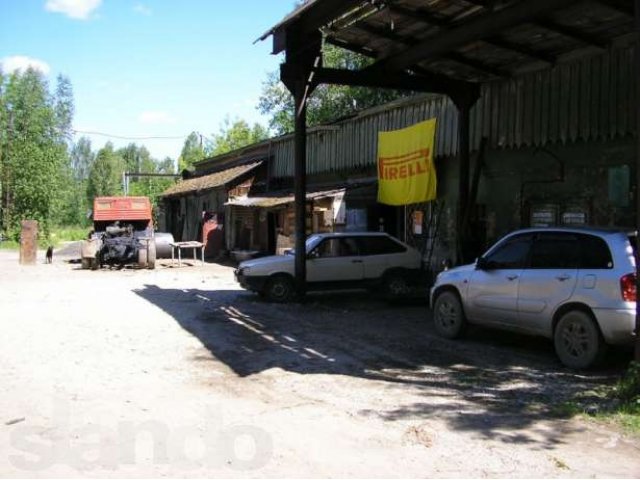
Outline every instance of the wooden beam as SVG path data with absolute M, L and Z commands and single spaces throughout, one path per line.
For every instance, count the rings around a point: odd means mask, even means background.
M 433 59 L 472 42 L 495 36 L 495 32 L 527 22 L 576 3 L 581 0 L 537 0 L 520 2 L 512 6 L 506 7 L 501 10 L 480 15 L 466 22 L 459 23 L 456 27 L 434 37 L 423 40 L 417 44 L 399 53 L 394 53 L 370 66 L 370 70 L 387 71 L 396 71 L 405 69 L 421 62 Z
M 540 27 L 560 34 L 566 37 L 571 38 L 587 45 L 602 49 L 606 49 L 608 46 L 607 42 L 600 39 L 593 35 L 588 34 L 578 29 L 564 25 L 558 24 L 558 23 L 548 19 L 539 19 L 532 22 L 535 25 Z
M 628 1 L 622 0 L 594 0 L 598 3 L 609 8 L 626 15 L 632 18 L 634 17 L 634 10 L 632 5 Z
M 555 64 L 557 57 L 535 50 L 523 45 L 508 41 L 498 37 L 483 38 L 483 42 L 495 46 L 504 50 L 510 50 L 515 52 L 546 63 Z M 441 28 L 448 29 L 455 27 L 455 23 L 438 17 L 431 13 L 424 10 L 412 10 L 405 7 L 394 5 L 388 7 L 391 12 L 421 21 L 428 24 Z M 474 1 L 469 3 L 478 4 L 486 4 L 486 1 Z
M 557 57 L 531 48 L 530 47 L 519 44 L 497 37 L 490 37 L 483 40 L 484 42 L 505 50 L 509 50 L 552 65 L 557 62 Z
M 474 83 L 457 80 L 442 75 L 430 73 L 421 69 L 418 74 L 399 73 L 384 75 L 364 70 L 357 71 L 327 68 L 315 68 L 313 72 L 312 81 L 314 85 L 329 84 L 392 89 L 445 94 L 453 98 L 479 91 L 479 86 Z M 285 63 L 280 66 L 282 80 L 286 84 L 299 78 L 302 67 L 294 64 Z
M 446 54 L 441 57 L 463 65 L 473 69 L 499 78 L 507 78 L 511 76 L 511 73 L 505 70 L 465 56 L 457 52 L 451 52 Z M 359 29 L 371 34 L 405 46 L 412 46 L 420 41 L 415 38 L 402 35 L 390 30 L 383 29 L 369 24 L 362 24 L 355 27 Z
M 286 49 L 290 43 L 289 39 L 292 32 L 296 38 L 297 43 L 303 41 L 305 35 L 309 33 L 316 32 L 321 28 L 350 10 L 355 8 L 362 4 L 362 0 L 324 0 L 314 2 L 311 6 L 305 6 L 304 4 L 291 14 L 271 31 L 273 38 L 273 44 L 272 53 L 275 54 L 279 53 Z M 300 15 L 295 15 L 298 10 Z M 260 38 L 266 38 L 267 34 Z

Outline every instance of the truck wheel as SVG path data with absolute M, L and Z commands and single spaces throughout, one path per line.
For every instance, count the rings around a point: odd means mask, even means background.
M 138 261 L 137 263 L 139 268 L 147 268 L 147 248 L 145 247 L 140 247 L 138 250 Z
M 148 269 L 155 269 L 156 257 L 156 250 L 155 239 L 152 239 L 149 243 L 148 247 L 147 256 L 147 265 Z

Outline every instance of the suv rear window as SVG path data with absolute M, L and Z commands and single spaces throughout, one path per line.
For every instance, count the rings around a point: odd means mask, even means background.
M 590 269 L 608 269 L 613 268 L 612 256 L 606 242 L 601 238 L 593 235 L 577 233 L 557 232 L 544 232 L 537 235 L 532 247 L 530 268 L 537 269 L 571 268 Z
M 601 238 L 591 235 L 580 234 L 578 237 L 580 241 L 581 255 L 579 268 L 584 269 L 609 269 L 613 268 L 613 262 L 610 250 L 606 242 Z

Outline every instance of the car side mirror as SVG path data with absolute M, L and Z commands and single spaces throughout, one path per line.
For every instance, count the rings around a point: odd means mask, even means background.
M 478 257 L 476 261 L 476 269 L 479 270 L 488 270 L 491 268 L 490 265 L 491 262 L 487 261 L 484 257 Z

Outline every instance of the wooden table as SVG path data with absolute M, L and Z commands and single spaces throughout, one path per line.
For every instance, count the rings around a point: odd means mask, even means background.
M 181 253 L 182 249 L 187 249 L 191 248 L 193 250 L 193 254 L 194 264 L 197 259 L 197 249 L 200 248 L 201 260 L 203 266 L 204 264 L 204 245 L 202 242 L 194 241 L 187 241 L 183 242 L 170 242 L 169 244 L 172 248 L 171 252 L 172 258 L 172 265 L 175 260 L 175 252 L 177 251 L 178 262 L 178 266 L 181 266 Z

